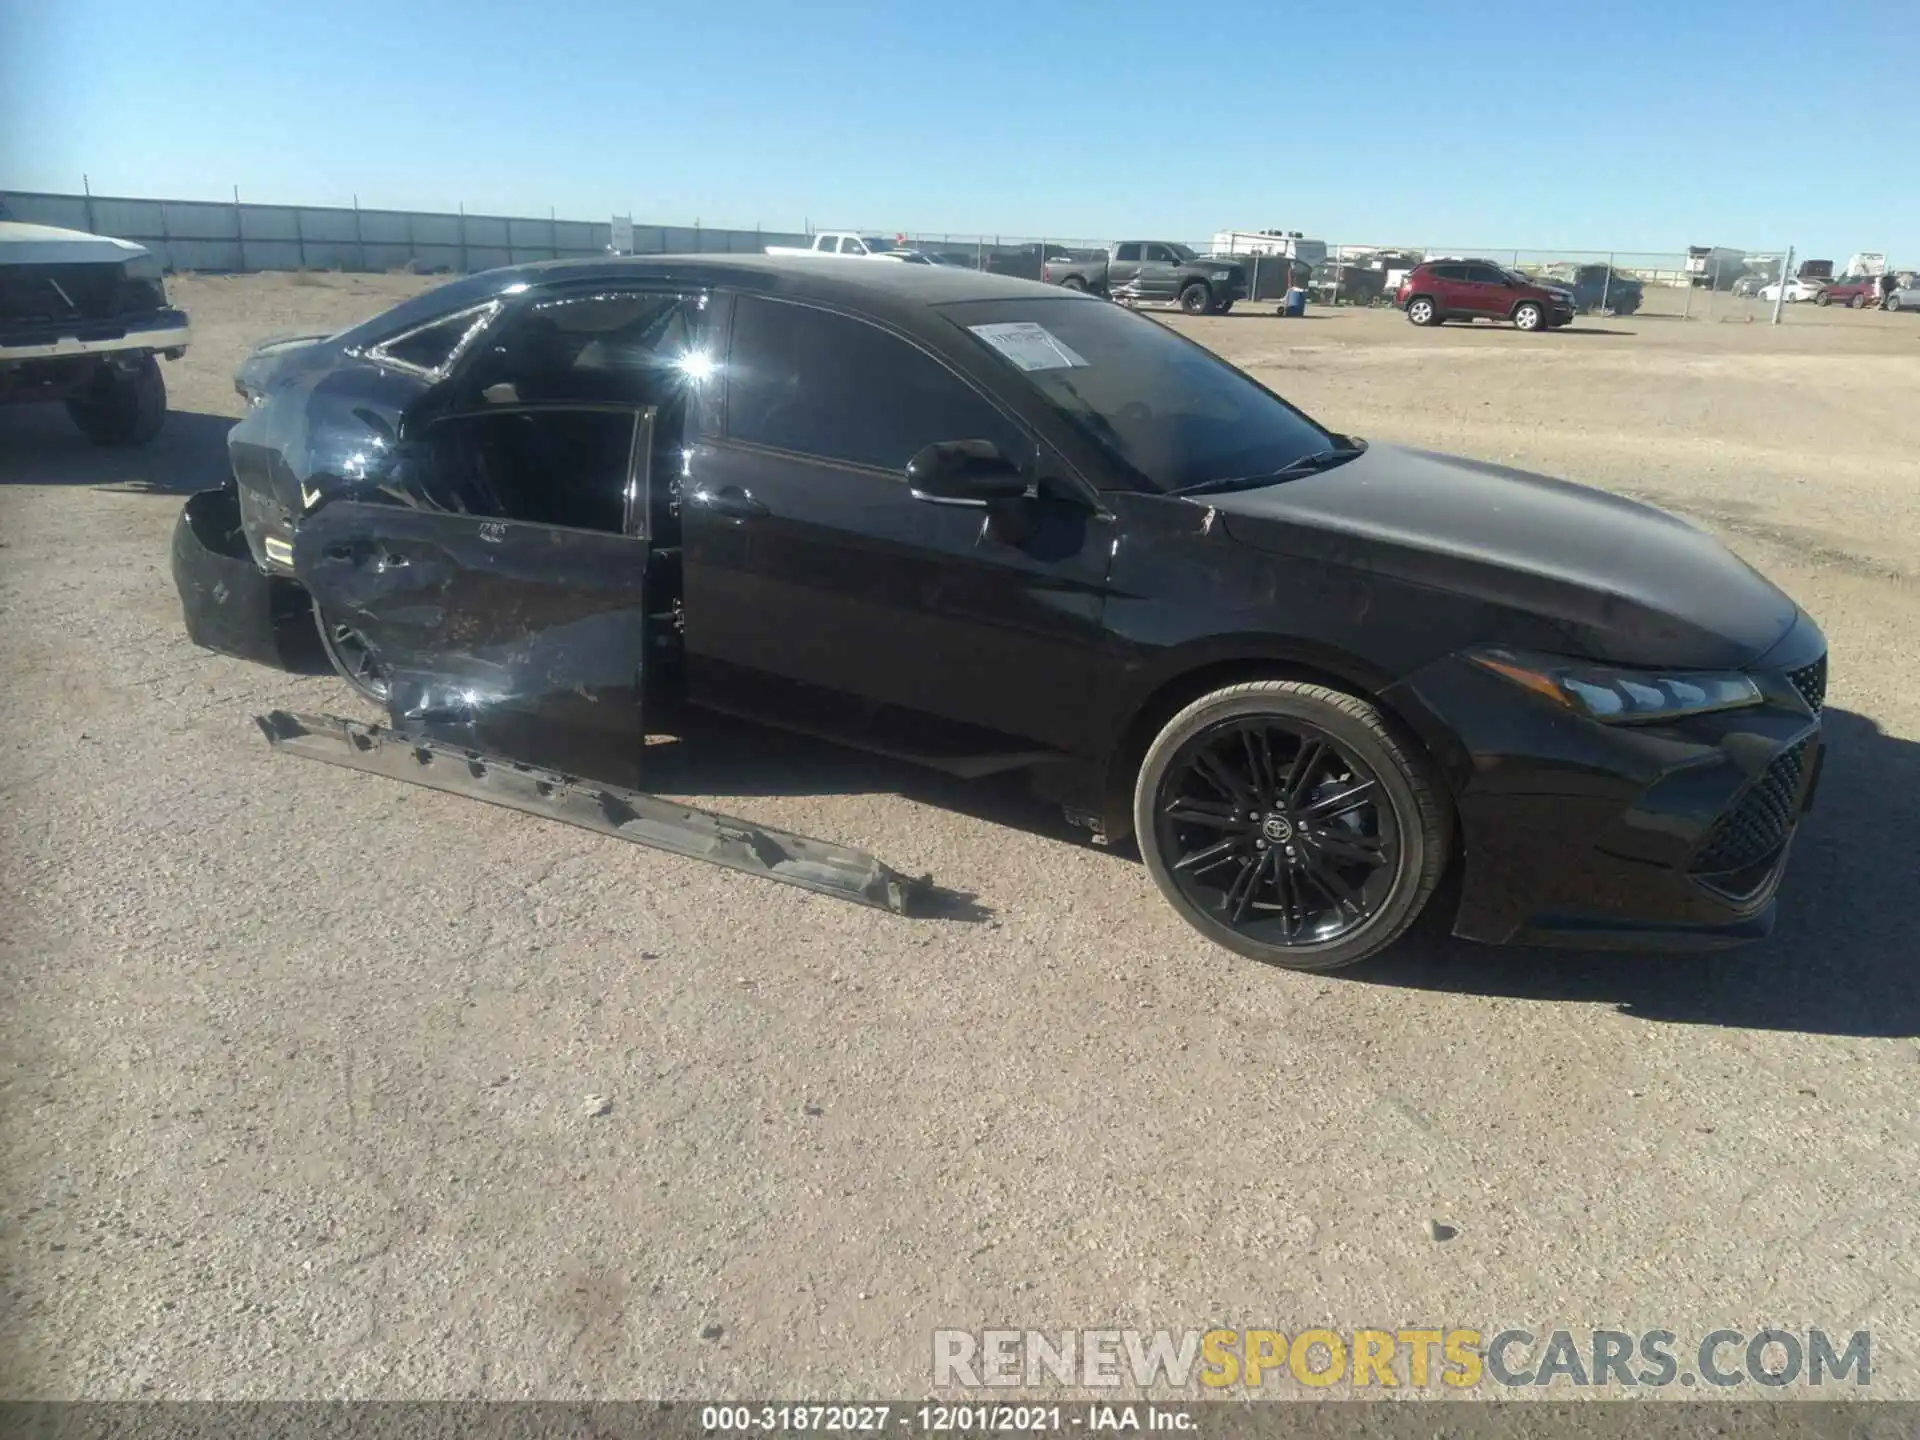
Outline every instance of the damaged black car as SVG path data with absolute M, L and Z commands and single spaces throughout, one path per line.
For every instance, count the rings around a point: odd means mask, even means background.
M 948 268 L 730 257 L 626 258 L 530 265 L 459 279 L 340 334 L 275 341 L 247 357 L 236 378 L 250 411 L 231 433 L 232 483 L 191 500 L 177 530 L 173 564 L 190 634 L 209 647 L 274 663 L 308 626 L 422 766 L 445 745 L 474 773 L 503 763 L 546 796 L 587 734 L 638 757 L 644 738 L 729 712 L 970 776 L 1022 769 L 1101 844 L 1133 840 L 1163 895 L 1195 929 L 1240 954 L 1292 968 L 1330 970 L 1379 951 L 1423 914 L 1475 941 L 1716 948 L 1767 933 L 1794 834 L 1818 781 L 1827 654 L 1821 630 L 1792 600 L 1702 530 L 1633 501 L 1509 468 L 1375 444 L 1327 428 L 1228 363 L 1149 317 L 1042 284 Z M 372 728 L 341 722 L 341 748 L 373 749 Z M 284 719 L 270 739 L 316 733 Z

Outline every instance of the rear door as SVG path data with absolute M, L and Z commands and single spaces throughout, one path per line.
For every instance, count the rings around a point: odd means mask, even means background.
M 1442 263 L 1429 266 L 1427 288 L 1432 294 L 1438 307 L 1444 315 L 1453 316 L 1470 315 L 1465 266 L 1457 263 Z
M 1140 242 L 1127 242 L 1114 246 L 1107 272 L 1107 282 L 1110 289 L 1117 289 L 1135 279 L 1141 272 L 1144 248 Z
M 698 407 L 707 296 L 660 289 L 609 288 L 537 293 L 504 317 L 427 406 L 405 418 L 387 503 L 331 503 L 310 514 L 296 532 L 294 567 L 330 626 L 347 626 L 383 680 L 393 723 L 565 770 L 582 748 L 636 762 L 644 732 L 642 696 L 651 616 L 667 614 L 677 539 L 667 485 Z M 601 763 L 595 775 L 628 781 Z
M 645 537 L 344 501 L 324 506 L 297 530 L 295 571 L 331 621 L 351 625 L 376 661 L 395 726 L 539 764 L 627 784 L 644 738 L 642 679 L 648 630 L 648 547 Z
M 1168 245 L 1157 243 L 1145 244 L 1141 278 L 1143 298 L 1159 301 L 1170 301 L 1176 297 L 1180 286 L 1179 270 L 1181 261 Z

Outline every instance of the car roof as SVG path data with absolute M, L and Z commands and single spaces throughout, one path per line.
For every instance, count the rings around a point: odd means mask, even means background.
M 1056 298 L 1073 293 L 1042 283 L 955 266 L 914 266 L 838 258 L 797 256 L 687 254 L 600 258 L 538 262 L 491 273 L 501 277 L 501 287 L 522 282 L 530 286 L 645 281 L 680 281 L 704 285 L 723 285 L 871 310 L 912 309 L 957 302 L 1001 299 Z
M 914 265 L 853 258 L 709 254 L 614 256 L 534 262 L 461 276 L 379 313 L 335 338 L 351 347 L 396 334 L 497 297 L 529 288 L 550 289 L 639 283 L 736 288 L 849 309 L 908 329 L 927 324 L 927 310 L 938 305 L 983 300 L 1044 299 L 1059 302 L 1103 303 L 1089 295 L 1052 285 L 948 265 Z

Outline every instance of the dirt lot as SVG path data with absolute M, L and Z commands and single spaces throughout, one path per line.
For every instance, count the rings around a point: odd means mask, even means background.
M 677 788 L 714 807 L 863 847 L 978 898 L 979 919 L 911 922 L 457 799 L 270 755 L 248 718 L 266 707 L 352 708 L 336 679 L 279 675 L 196 651 L 183 636 L 165 557 L 181 493 L 219 481 L 235 359 L 265 332 L 354 320 L 424 281 L 336 276 L 180 280 L 199 342 L 168 374 L 177 414 L 149 452 L 95 453 L 56 414 L 0 413 L 1 892 L 0 1391 L 14 1396 L 594 1396 L 926 1393 L 935 1327 L 1447 1326 L 1754 1331 L 1764 1324 L 1872 1331 L 1873 1394 L 1920 1397 L 1919 950 L 1910 913 L 1920 852 L 1920 316 L 1794 311 L 1786 325 L 1598 319 L 1556 335 L 1410 327 L 1389 311 L 1178 322 L 1340 429 L 1542 468 L 1651 499 L 1708 522 L 1815 612 L 1833 643 L 1832 758 L 1769 942 L 1722 958 L 1611 958 L 1450 945 L 1398 954 L 1349 979 L 1276 974 L 1212 948 L 1173 917 L 1135 861 L 1085 846 L 1033 805 L 828 751 L 772 743 L 677 759 Z

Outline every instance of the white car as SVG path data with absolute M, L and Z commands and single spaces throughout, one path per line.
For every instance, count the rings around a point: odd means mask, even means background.
M 1795 279 L 1786 283 L 1786 303 L 1812 302 L 1824 287 L 1824 282 L 1806 279 Z M 1780 283 L 1776 281 L 1757 290 L 1758 298 L 1769 303 L 1776 299 L 1780 292 Z

